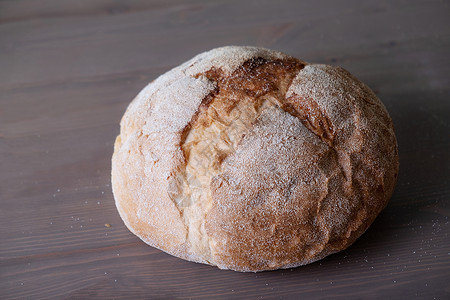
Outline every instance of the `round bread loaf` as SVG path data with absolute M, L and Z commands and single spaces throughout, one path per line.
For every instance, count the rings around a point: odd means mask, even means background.
M 348 247 L 367 229 L 391 197 L 398 174 L 398 150 L 392 122 L 384 106 L 371 90 L 344 69 L 332 66 L 307 63 L 282 53 L 261 48 L 232 46 L 215 49 L 201 54 L 161 76 L 144 88 L 131 103 L 121 121 L 121 131 L 116 140 L 112 164 L 112 186 L 118 210 L 127 227 L 146 243 L 183 259 L 238 271 L 259 271 L 293 267 L 310 263 Z

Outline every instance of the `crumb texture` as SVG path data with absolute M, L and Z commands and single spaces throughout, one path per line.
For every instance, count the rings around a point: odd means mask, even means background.
M 203 53 L 161 76 L 142 90 L 129 106 L 121 122 L 121 132 L 116 141 L 112 165 L 113 188 L 117 207 L 126 225 L 145 242 L 178 257 L 240 271 L 258 271 L 291 267 L 309 263 L 346 248 L 364 232 L 387 203 L 395 185 L 398 169 L 398 153 L 392 122 L 385 108 L 371 90 L 342 68 L 320 65 L 312 65 L 278 52 L 254 47 L 223 47 Z

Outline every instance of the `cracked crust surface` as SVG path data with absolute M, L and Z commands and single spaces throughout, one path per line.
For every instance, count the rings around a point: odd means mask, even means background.
M 116 141 L 112 164 L 112 184 L 118 210 L 127 227 L 148 244 L 182 258 L 240 271 L 258 271 L 291 267 L 309 263 L 346 248 L 364 232 L 387 203 L 395 185 L 398 169 L 398 153 L 392 122 L 385 108 L 371 90 L 342 68 L 307 63 L 278 52 L 254 47 L 223 47 L 203 53 L 161 76 L 145 88 L 130 104 L 121 122 L 121 132 Z

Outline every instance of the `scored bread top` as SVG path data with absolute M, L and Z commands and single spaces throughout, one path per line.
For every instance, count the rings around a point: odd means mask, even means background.
M 161 76 L 142 90 L 129 106 L 121 122 L 121 132 L 116 141 L 112 167 L 112 181 L 117 207 L 126 225 L 145 242 L 178 257 L 240 271 L 257 271 L 290 267 L 308 263 L 345 248 L 364 232 L 387 203 L 395 184 L 398 168 L 398 155 L 393 125 L 384 107 L 372 91 L 343 69 L 324 65 L 312 65 L 278 52 L 254 47 L 223 47 L 203 53 Z

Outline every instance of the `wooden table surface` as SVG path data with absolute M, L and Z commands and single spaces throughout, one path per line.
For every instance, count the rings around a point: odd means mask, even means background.
M 0 297 L 4 299 L 88 299 L 151 299 L 198 298 L 367 299 L 450 299 L 449 193 L 450 189 L 449 159 L 450 139 L 450 10 L 448 1 L 350 1 L 343 2 L 327 1 L 114 1 L 5 0 L 0 2 Z M 390 203 L 367 232 L 349 249 L 312 264 L 298 268 L 259 273 L 238 273 L 180 260 L 146 245 L 126 229 L 115 208 L 110 181 L 110 161 L 115 137 L 119 131 L 119 121 L 130 100 L 148 83 L 164 72 L 205 50 L 230 44 L 262 46 L 282 51 L 307 61 L 341 65 L 370 86 L 386 105 L 395 123 L 400 155 L 400 172 L 398 184 Z

